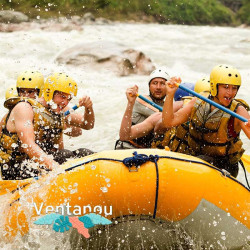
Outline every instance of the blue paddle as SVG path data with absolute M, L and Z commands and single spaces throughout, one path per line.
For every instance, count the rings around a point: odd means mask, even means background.
M 137 94 L 138 97 L 146 102 L 154 107 L 160 111 L 164 110 L 163 109 L 163 108 L 152 101 L 151 101 L 143 96 L 139 94 Z
M 244 122 L 248 122 L 249 121 L 245 118 L 232 111 L 225 107 L 207 98 L 184 86 L 180 84 L 179 87 L 181 89 L 182 89 L 191 94 L 194 96 L 198 97 L 199 99 L 204 100 L 204 101 L 209 103 L 210 104 L 223 111 L 240 120 Z
M 227 113 L 240 120 L 244 122 L 248 122 L 249 121 L 245 118 L 241 116 L 227 108 L 205 97 L 186 87 L 180 84 L 179 87 L 181 89 L 201 99 L 218 108 Z M 146 98 L 139 94 L 137 94 L 138 97 L 151 105 L 156 108 L 160 111 L 164 110 L 163 109 L 162 107 L 158 105 Z
M 70 109 L 65 112 L 64 115 L 65 116 L 69 115 L 71 113 L 75 110 L 79 108 L 79 107 L 80 106 L 76 105 L 74 106 Z

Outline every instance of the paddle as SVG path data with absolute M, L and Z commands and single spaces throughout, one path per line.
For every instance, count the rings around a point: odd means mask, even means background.
M 227 108 L 205 97 L 186 87 L 180 84 L 179 83 L 179 88 L 201 99 L 218 108 L 227 113 L 228 113 L 234 117 L 244 122 L 245 122 L 249 121 L 245 118 L 241 116 Z M 146 98 L 139 94 L 137 94 L 138 97 L 151 105 L 156 108 L 160 111 L 164 110 L 163 109 L 162 107 L 158 105 Z
M 64 115 L 65 116 L 69 115 L 71 113 L 75 110 L 79 108 L 79 107 L 80 106 L 76 105 L 74 106 L 70 109 L 65 112 Z
M 163 109 L 163 108 L 152 101 L 151 101 L 143 96 L 139 94 L 137 94 L 138 97 L 146 102 L 154 107 L 160 111 L 164 110 Z
M 225 112 L 238 119 L 244 122 L 248 122 L 249 121 L 245 118 L 232 111 L 225 107 L 207 98 L 184 86 L 180 84 L 179 83 L 179 88 L 184 90 L 189 93 L 210 104 Z

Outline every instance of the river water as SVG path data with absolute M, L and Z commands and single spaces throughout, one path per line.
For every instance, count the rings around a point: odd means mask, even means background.
M 75 149 L 79 147 L 85 147 L 97 151 L 113 149 L 115 141 L 118 137 L 119 128 L 126 103 L 125 89 L 135 84 L 139 85 L 139 93 L 148 93 L 148 76 L 133 75 L 126 77 L 119 77 L 110 72 L 99 72 L 57 64 L 54 59 L 64 50 L 82 42 L 109 41 L 120 44 L 125 47 L 140 50 L 150 57 L 156 66 L 166 66 L 171 76 L 180 76 L 184 82 L 194 82 L 201 77 L 209 75 L 212 68 L 218 64 L 230 64 L 239 69 L 242 77 L 242 84 L 237 97 L 245 100 L 250 104 L 250 69 L 249 65 L 250 45 L 250 29 L 225 27 L 146 24 L 115 24 L 107 25 L 94 25 L 84 26 L 82 31 L 60 32 L 47 32 L 39 30 L 25 31 L 10 33 L 0 33 L 0 77 L 1 81 L 0 104 L 0 109 L 2 116 L 6 111 L 3 106 L 5 89 L 9 86 L 15 84 L 17 76 L 20 72 L 29 69 L 40 70 L 46 77 L 52 72 L 65 71 L 77 81 L 79 87 L 78 98 L 83 95 L 89 95 L 93 101 L 96 118 L 95 129 L 88 131 L 83 131 L 83 135 L 77 138 L 70 138 L 65 136 L 65 147 L 69 149 Z M 242 133 L 242 137 L 247 154 L 250 154 L 250 142 Z M 244 183 L 244 179 L 242 171 L 238 178 Z M 76 103 L 77 99 L 72 101 Z

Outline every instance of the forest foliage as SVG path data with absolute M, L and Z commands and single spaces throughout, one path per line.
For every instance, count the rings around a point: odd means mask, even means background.
M 130 20 L 141 21 L 139 20 L 155 21 L 163 23 L 191 24 L 193 25 L 202 24 L 231 25 L 245 23 L 250 24 L 250 18 L 249 14 L 250 6 L 250 0 L 198 0 L 113 0 L 35 0 L 0 0 L 0 5 L 2 10 L 13 10 L 20 11 L 32 18 L 36 18 L 38 16 L 45 18 L 57 16 L 65 16 L 69 17 L 75 15 L 83 16 L 87 12 L 91 12 L 98 17 L 104 17 L 113 20 L 118 20 L 123 21 Z

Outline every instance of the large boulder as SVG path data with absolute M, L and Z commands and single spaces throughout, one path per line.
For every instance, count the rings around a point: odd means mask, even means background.
M 118 75 L 125 76 L 131 74 L 139 74 L 146 75 L 151 73 L 155 68 L 150 58 L 146 56 L 143 52 L 135 50 L 136 49 L 127 48 L 118 44 L 110 42 L 97 42 L 93 43 L 82 43 L 74 46 L 62 52 L 56 59 L 57 62 L 61 64 L 66 64 L 85 68 L 88 67 L 98 70 L 105 70 L 112 71 Z
M 27 16 L 24 14 L 20 12 L 13 11 L 7 10 L 3 11 L 0 11 L 0 22 L 3 23 L 16 23 L 27 22 L 29 20 L 28 16 Z

